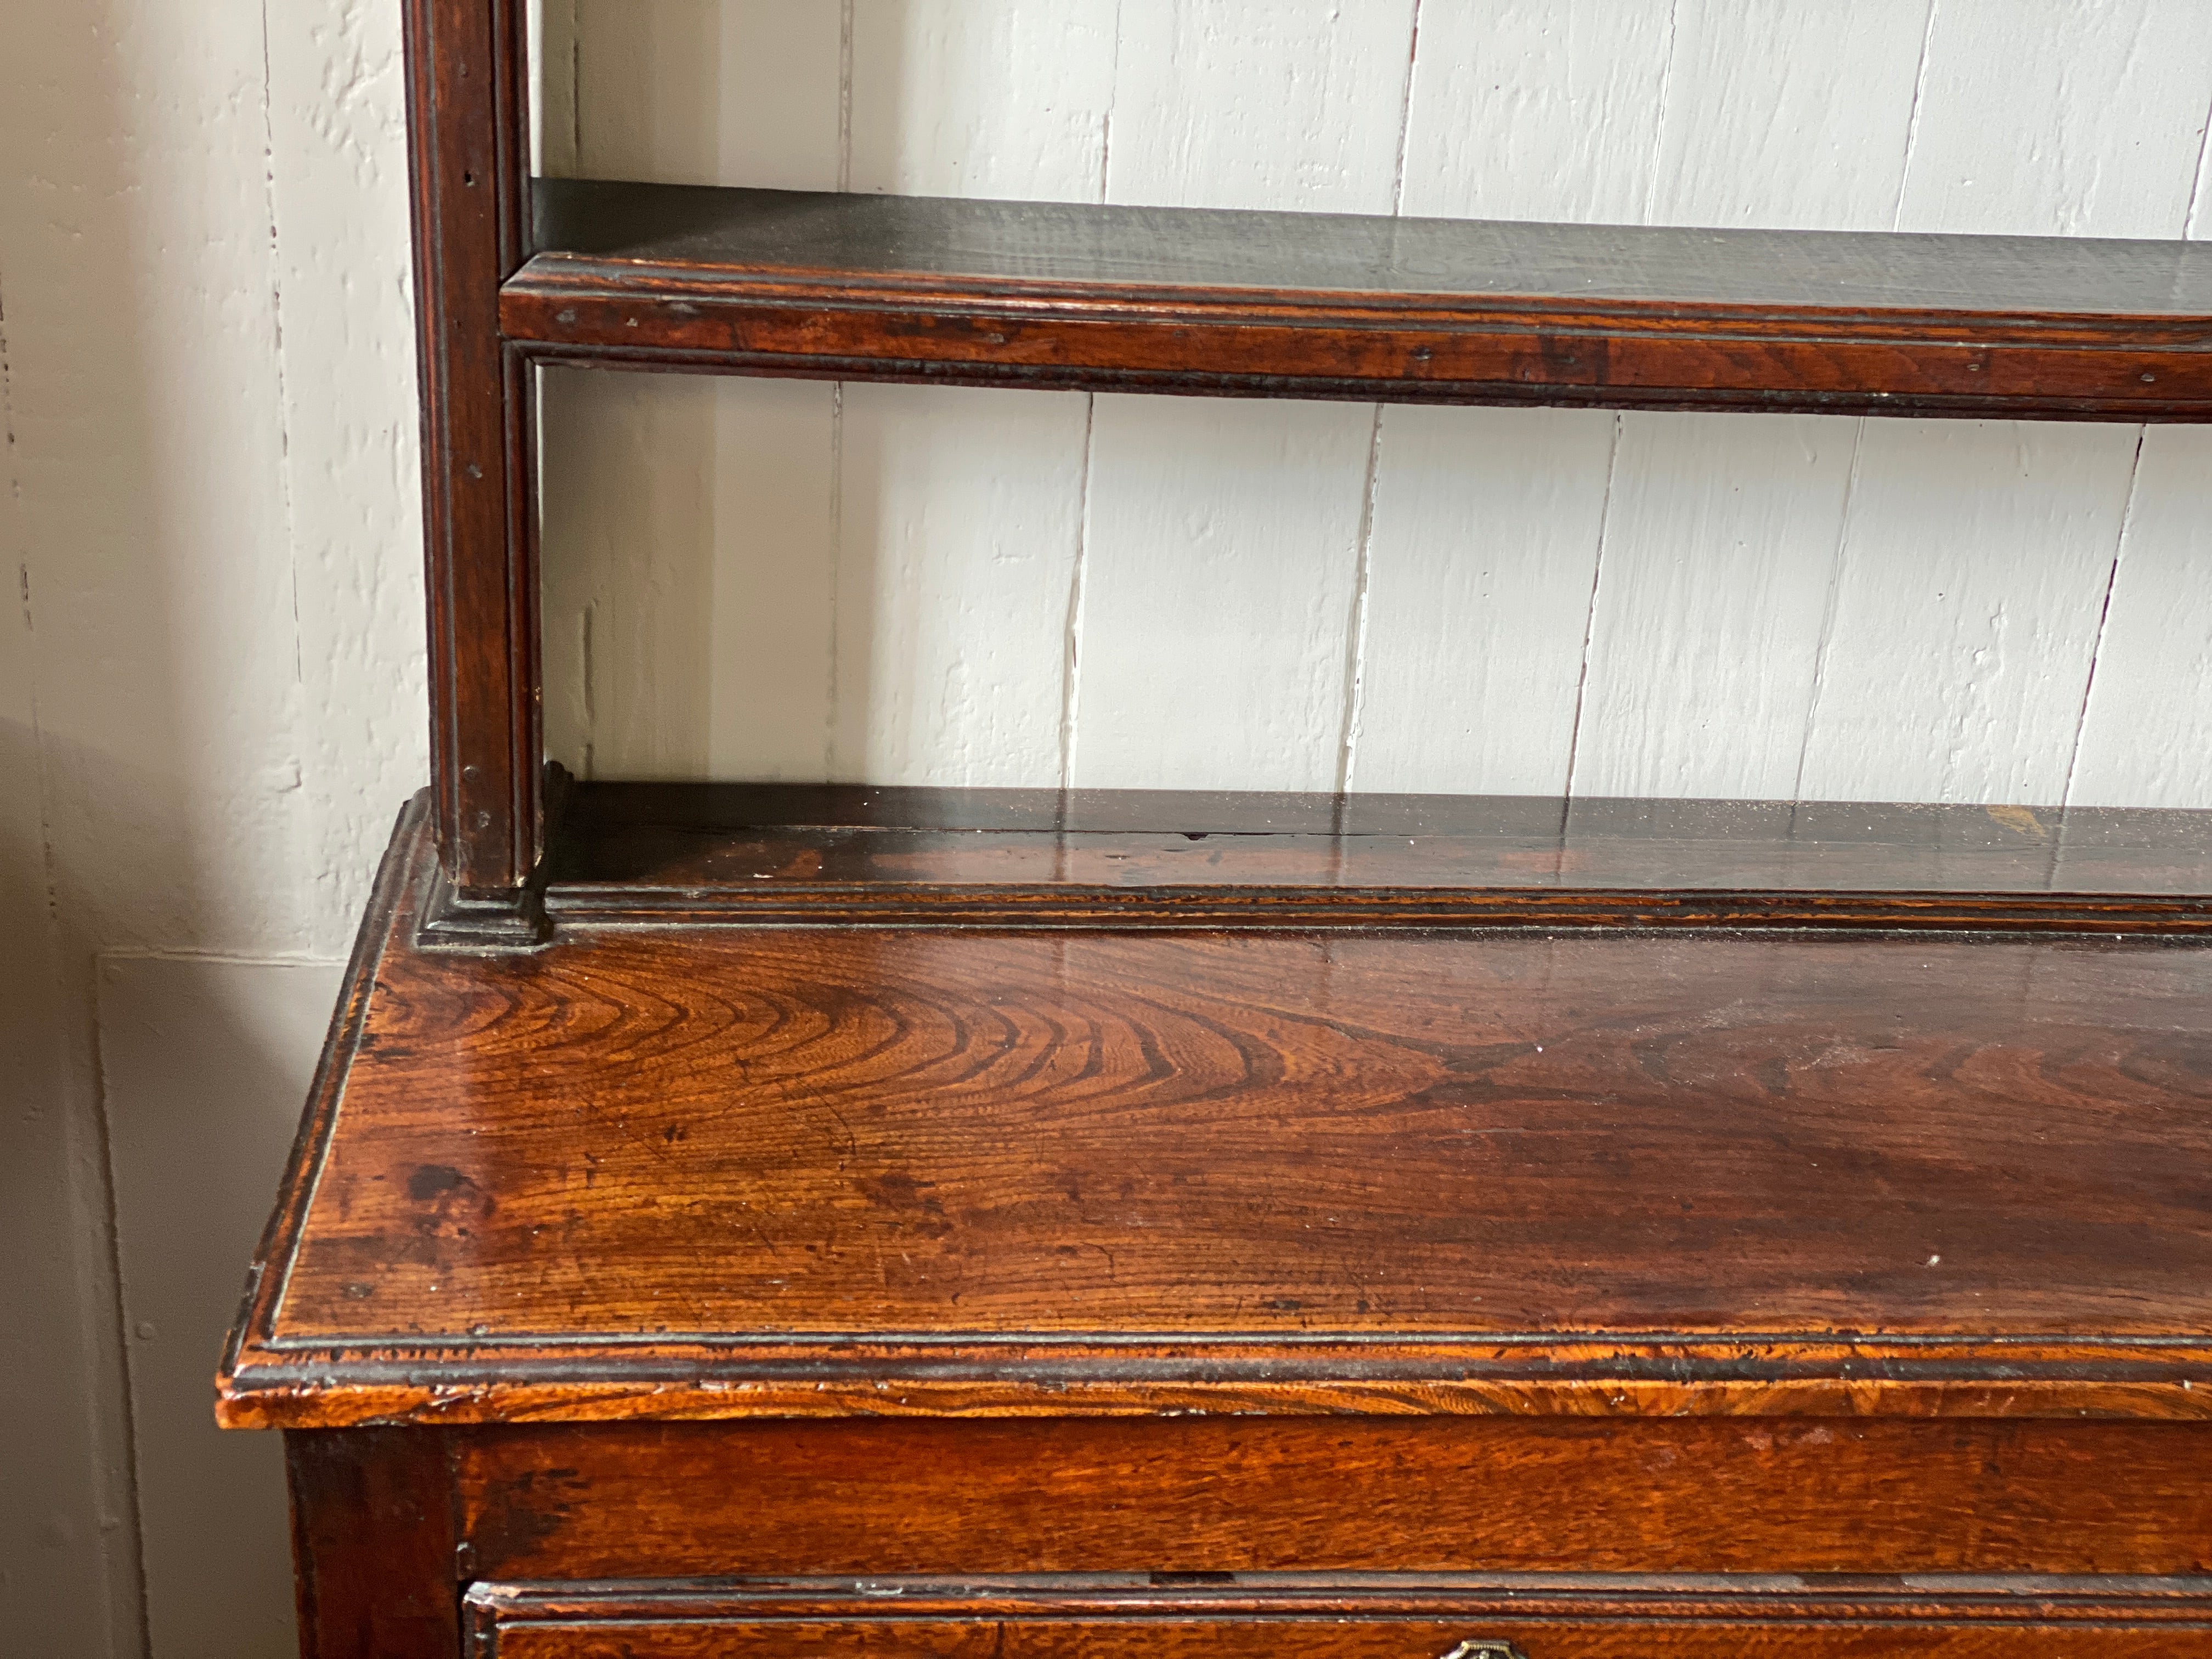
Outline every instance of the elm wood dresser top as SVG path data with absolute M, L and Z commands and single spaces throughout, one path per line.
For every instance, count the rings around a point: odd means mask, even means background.
M 222 1381 L 222 1416 L 234 1425 L 899 1413 L 1489 1412 L 2212 1416 L 2212 954 L 2185 939 L 2003 933 L 1276 925 L 1228 929 L 1086 926 L 655 924 L 608 901 L 611 889 L 695 890 L 711 836 L 620 812 L 619 791 L 580 803 L 601 916 L 570 912 L 547 949 L 494 957 L 417 947 L 415 930 L 435 860 L 419 805 L 401 820 L 297 1157 Z M 2045 823 L 1991 823 L 1980 872 L 2025 846 L 2051 874 Z M 2204 884 L 2193 842 L 2176 831 L 2151 884 Z M 783 847 L 768 864 L 818 890 L 825 867 Z M 763 857 L 757 833 L 726 843 L 724 860 Z

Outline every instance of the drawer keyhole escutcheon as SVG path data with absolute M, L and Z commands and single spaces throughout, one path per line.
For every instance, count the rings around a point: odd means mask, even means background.
M 1526 1656 L 1509 1640 L 1476 1638 L 1463 1641 L 1441 1656 L 1441 1659 L 1526 1659 Z

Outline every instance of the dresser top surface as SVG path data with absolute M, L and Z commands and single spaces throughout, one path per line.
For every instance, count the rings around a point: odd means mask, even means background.
M 404 823 L 224 1390 L 229 1419 L 299 1424 L 454 1412 L 716 1415 L 854 1409 L 1693 1409 L 1876 1401 L 2016 1402 L 2193 1415 L 2212 1380 L 2212 955 L 2187 944 L 2071 937 L 1428 930 L 1143 931 L 944 927 L 580 927 L 544 951 L 503 958 L 416 950 L 410 940 L 430 858 L 416 819 Z

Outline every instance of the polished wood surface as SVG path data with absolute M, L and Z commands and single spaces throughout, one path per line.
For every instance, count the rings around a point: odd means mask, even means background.
M 527 24 L 520 0 L 405 0 L 405 54 L 421 386 L 432 765 L 437 830 L 453 892 L 478 912 L 476 937 L 527 939 L 535 930 L 519 914 L 541 852 L 533 373 L 499 337 L 497 287 L 523 260 L 527 211 Z
M 2212 1650 L 2212 1581 L 2171 1580 L 2119 1588 L 2106 1581 L 2035 1579 L 1858 1583 L 1845 1589 L 1742 1584 L 1723 1578 L 1638 1578 L 1602 1583 L 1559 1578 L 1287 1577 L 1263 1575 L 1202 1585 L 1098 1573 L 1060 1579 L 645 1582 L 589 1586 L 476 1585 L 467 1598 L 471 1631 L 489 1652 L 512 1659 L 743 1659 L 894 1652 L 945 1659 L 1146 1659 L 1154 1655 L 1243 1659 L 1640 1659 L 1656 1655 L 1705 1659 L 1714 1654 L 1853 1659 L 1918 1655 L 1950 1659 L 2040 1659 L 2070 1642 L 2102 1655 L 2143 1659 Z
M 1879 1627 L 1903 1643 L 1942 1632 L 2038 1632 L 2053 1642 L 2156 1627 L 2187 1655 L 2203 1625 L 2212 1499 L 2207 1436 L 2186 1425 L 2122 1422 L 1673 1419 L 1627 1425 L 1583 1419 L 1072 1418 L 984 1422 L 854 1420 L 294 1431 L 287 1437 L 301 1551 L 302 1650 L 308 1659 L 441 1659 L 459 1650 L 465 1601 L 478 1639 L 562 1627 L 650 1644 L 668 1624 L 727 1638 L 720 1652 L 750 1651 L 764 1625 L 871 1624 L 865 1645 L 933 1652 L 935 1636 L 873 1621 L 1200 1620 L 1527 1617 L 1563 1638 L 1635 1620 L 1727 1638 L 1814 1638 Z M 1110 1656 L 1121 1644 L 1103 1631 L 1079 1650 Z
M 2212 252 L 2186 242 L 1536 224 L 829 194 L 568 180 L 538 180 L 535 255 L 503 288 L 500 316 L 507 337 L 564 360 L 743 373 L 1271 396 L 1870 412 L 2205 419 L 2212 407 Z
M 286 1437 L 287 1468 L 293 1524 L 297 1626 L 303 1659 L 455 1659 L 462 1641 L 459 1586 L 465 1577 L 453 1443 L 438 1430 L 365 1430 L 340 1434 L 309 1433 Z
M 2142 419 L 2212 418 L 2212 252 L 2179 244 L 1490 225 L 546 184 L 526 237 L 526 20 L 514 0 L 405 0 L 410 164 L 422 341 L 434 791 L 402 818 L 217 1389 L 225 1423 L 286 1428 L 307 1659 L 975 1654 L 1096 1659 L 1191 1650 L 1320 1659 L 1475 1659 L 1700 1655 L 2134 1659 L 2203 1653 L 2212 1503 L 2211 961 L 2191 939 L 2212 902 L 2203 823 L 2190 815 L 1962 809 L 582 788 L 542 768 L 532 380 L 544 362 L 861 379 L 1401 400 Z
M 429 853 L 405 828 L 225 1391 L 233 1421 L 830 1411 L 1236 1409 L 2212 1413 L 2212 955 L 2184 943 L 2100 939 L 1710 933 L 578 927 L 541 952 L 487 958 L 410 945 Z
M 2030 807 L 1119 791 L 943 790 L 825 786 L 586 783 L 570 791 L 549 866 L 548 908 L 568 921 L 926 922 L 1030 927 L 1368 927 L 1397 924 L 1844 927 L 2191 933 L 2212 928 L 2212 813 Z
M 1386 1571 L 2201 1574 L 2212 1570 L 2212 1435 L 2202 1425 L 2114 1421 L 1680 1418 L 1070 1417 L 1019 1419 L 580 1424 L 459 1431 L 458 1505 L 474 1577 L 564 1581 L 748 1573 Z

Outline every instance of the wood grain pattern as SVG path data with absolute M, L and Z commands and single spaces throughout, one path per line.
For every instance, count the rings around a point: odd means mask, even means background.
M 1859 1585 L 1847 1591 L 1771 1588 L 1718 1578 L 1590 1583 L 1543 1578 L 1427 1582 L 1419 1574 L 1328 1580 L 1255 1575 L 1230 1584 L 1186 1587 L 1141 1578 L 1086 1575 L 1065 1580 L 860 1581 L 844 1583 L 635 1583 L 581 1587 L 478 1584 L 467 1598 L 471 1629 L 487 1650 L 510 1659 L 776 1655 L 836 1656 L 890 1650 L 954 1659 L 1109 1659 L 1140 1655 L 1293 1656 L 1295 1659 L 1434 1659 L 1474 1640 L 1512 1644 L 1514 1655 L 1644 1659 L 1644 1656 L 1943 1656 L 1945 1659 L 2001 1659 L 2050 1653 L 2053 1642 L 2091 1643 L 2098 1653 L 2163 1657 L 2212 1645 L 2212 1587 L 2189 1580 L 2094 1584 L 2046 1579 Z
M 821 194 L 549 180 L 538 183 L 538 253 L 501 290 L 505 334 L 573 361 L 816 376 L 1389 399 L 2118 418 L 2203 418 L 2212 404 L 2212 254 L 2183 243 L 1547 226 Z
M 1468 1409 L 2201 1413 L 2212 1308 L 2212 1232 L 2203 1221 L 2212 958 L 2181 945 L 2054 939 L 1415 933 L 1322 934 L 779 928 L 665 932 L 581 927 L 538 954 L 488 960 L 410 949 L 420 850 L 403 836 L 374 987 L 352 1004 L 226 1389 L 234 1421 L 344 1422 L 398 1415 L 731 1414 L 770 1410 Z
M 299 1631 L 302 1659 L 449 1659 L 459 1650 L 462 1566 L 453 1450 L 450 1437 L 434 1429 L 290 1434 L 285 1441 L 293 1519 Z
M 1696 1419 L 1202 1418 L 988 1422 L 868 1421 L 564 1425 L 465 1433 L 458 1490 L 478 1576 L 491 1579 L 596 1579 L 721 1574 L 1346 1571 L 2192 1574 L 2204 1572 L 2212 1526 L 2212 1438 L 2201 1425 L 2110 1422 Z
M 545 362 L 1250 395 L 2162 419 L 2212 416 L 2212 266 L 2187 246 L 1514 227 L 552 185 L 538 257 L 521 261 L 521 9 L 505 0 L 411 0 L 410 60 L 423 324 L 439 791 L 402 823 L 220 1389 L 226 1422 L 289 1426 L 307 1648 L 319 1659 L 457 1651 L 462 1583 L 478 1576 L 477 1648 L 537 1655 L 1304 1650 L 1311 1659 L 1419 1659 L 1462 1640 L 1472 1613 L 1550 1654 L 1917 1653 L 2000 1659 L 2084 1644 L 2130 1659 L 2207 1646 L 2203 1573 L 2212 1518 L 2212 1241 L 2202 1178 L 2212 1074 L 2212 963 L 2186 940 L 2063 935 L 2188 932 L 2203 921 L 2202 826 L 2147 817 L 1679 809 L 1532 823 L 1529 804 L 1382 802 L 1266 805 L 1140 803 L 842 798 L 817 823 L 717 822 L 619 792 L 580 801 L 556 943 L 495 957 L 453 945 L 531 943 L 543 841 L 530 377 Z M 1376 205 L 1412 5 L 1264 38 L 1285 66 L 1357 33 L 1360 68 L 1297 86 L 1340 143 L 1336 187 Z M 979 1616 L 975 1595 L 745 1589 L 724 1574 L 1067 1572 L 1144 1573 L 1144 1585 L 1026 1586 Z M 1180 16 L 1126 76 L 1164 111 L 1233 33 Z M 1397 1573 L 1387 1585 L 1186 1584 L 1260 1569 Z M 1308 605 L 1316 664 L 1358 640 L 1359 608 Z M 1702 933 L 1464 927 L 1559 920 L 1703 921 Z M 1186 132 L 1151 121 L 1121 147 L 1164 175 Z M 1883 922 L 1882 933 L 1723 931 L 1723 921 Z M 1061 781 L 1075 777 L 1073 679 L 1060 706 Z M 1941 939 L 1900 929 L 2002 922 L 2023 931 Z M 836 644 L 862 588 L 840 562 Z M 1846 1586 L 1713 1576 L 1855 1574 Z M 1408 1591 L 1425 1569 L 1494 1577 Z M 1696 1588 L 1590 1574 L 1704 1573 Z M 1069 653 L 1086 587 L 1066 582 Z

